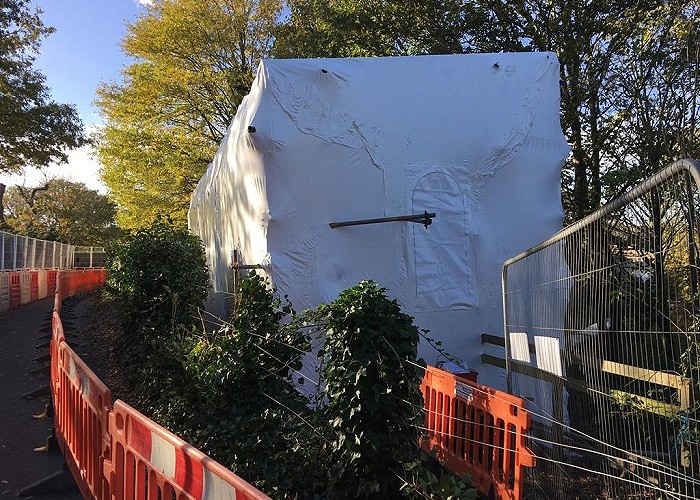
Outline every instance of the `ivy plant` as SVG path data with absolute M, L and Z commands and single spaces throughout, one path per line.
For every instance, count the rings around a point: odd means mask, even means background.
M 419 455 L 417 421 L 423 403 L 419 388 L 422 372 L 416 363 L 418 338 L 418 331 L 409 315 L 402 313 L 397 302 L 386 297 L 386 289 L 371 281 L 365 281 L 341 293 L 337 300 L 316 310 L 312 317 L 325 324 L 326 340 L 319 354 L 322 359 L 322 375 L 327 403 L 323 410 L 326 415 L 332 438 L 329 489 L 335 498 L 389 498 L 398 494 L 404 481 L 403 465 L 417 460 Z

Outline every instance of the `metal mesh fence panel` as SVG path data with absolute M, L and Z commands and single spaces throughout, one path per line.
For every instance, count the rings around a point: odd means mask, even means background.
M 43 269 L 45 266 L 45 248 L 46 242 L 42 240 L 36 240 L 35 255 L 35 267 L 38 269 Z
M 8 233 L 0 232 L 0 235 L 2 239 L 2 269 L 5 270 L 14 269 L 15 241 L 15 235 L 10 234 Z
M 56 268 L 55 254 L 56 246 L 55 242 L 46 242 L 46 259 L 45 263 L 47 268 Z
M 700 312 L 698 232 L 700 164 L 686 159 L 676 163 L 626 195 L 548 241 L 511 260 L 504 266 L 504 296 L 506 363 L 510 391 L 527 399 L 534 423 L 528 444 L 537 456 L 537 466 L 527 471 L 528 498 L 700 498 L 700 333 Z
M 27 238 L 23 236 L 18 236 L 17 239 L 15 269 L 22 269 L 26 268 L 26 258 Z
M 89 246 L 79 246 L 74 248 L 73 257 L 73 266 L 76 268 L 101 268 L 105 267 L 105 250 L 103 247 Z
M 0 231 L 0 270 L 5 271 L 33 269 L 73 268 L 74 246 L 55 242 L 36 239 Z

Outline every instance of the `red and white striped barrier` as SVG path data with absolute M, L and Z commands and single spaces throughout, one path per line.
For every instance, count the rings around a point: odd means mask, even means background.
M 9 288 L 10 277 L 9 273 L 0 273 L 0 312 L 10 309 L 10 286 Z
M 109 430 L 112 440 L 113 459 L 105 462 L 105 474 L 111 487 L 112 499 L 145 498 L 149 499 L 166 498 L 215 500 L 260 500 L 269 498 L 246 482 L 184 441 L 144 416 L 122 401 L 117 401 L 110 415 Z
M 107 427 L 111 403 L 111 392 L 68 345 L 63 338 L 56 348 L 58 359 L 57 369 L 58 379 L 52 386 L 52 392 L 55 408 L 54 428 L 58 443 L 74 476 L 84 498 L 104 498 L 109 489 L 102 472 L 102 465 L 105 455 L 109 453 L 110 439 Z
M 239 477 L 176 436 L 119 400 L 112 406 L 110 390 L 105 385 L 67 344 L 60 317 L 62 302 L 66 297 L 103 286 L 105 278 L 105 270 L 86 270 L 82 271 L 61 271 L 53 283 L 57 283 L 52 319 L 51 358 L 51 389 L 53 397 L 56 437 L 69 467 L 84 498 L 121 500 L 126 499 L 230 500 L 261 500 L 270 498 Z
M 525 403 L 523 399 L 491 388 L 428 365 L 421 387 L 424 398 L 426 439 L 420 439 L 421 446 L 427 451 L 436 451 L 438 459 L 444 462 L 448 469 L 459 475 L 470 473 L 474 486 L 485 495 L 493 494 L 497 499 L 522 500 L 524 493 L 524 467 L 533 467 L 535 463 L 534 453 L 527 447 L 525 436 L 531 424 L 531 416 L 524 408 Z
M 16 308 L 22 305 L 52 296 L 55 292 L 57 271 L 53 270 L 30 270 L 26 271 L 20 271 L 0 272 L 0 312 Z

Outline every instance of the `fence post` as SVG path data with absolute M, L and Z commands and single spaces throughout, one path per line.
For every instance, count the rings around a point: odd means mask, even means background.
M 0 231 L 0 270 L 4 271 L 5 269 L 4 261 L 5 247 L 5 233 Z
M 13 264 L 12 269 L 14 270 L 16 269 L 17 261 L 17 242 L 18 238 L 17 234 L 15 234 L 13 240 Z
M 37 242 L 36 238 L 32 238 L 31 255 L 30 265 L 30 269 L 36 269 L 36 246 Z

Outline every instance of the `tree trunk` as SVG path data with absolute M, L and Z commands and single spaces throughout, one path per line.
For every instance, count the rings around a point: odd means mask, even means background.
M 6 188 L 6 184 L 0 183 L 0 230 L 5 230 L 10 229 L 6 222 L 4 214 L 4 196 Z

